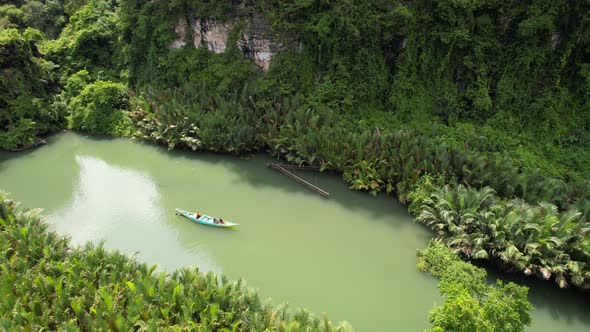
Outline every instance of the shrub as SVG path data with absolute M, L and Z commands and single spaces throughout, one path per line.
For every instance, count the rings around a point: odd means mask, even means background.
M 487 271 L 462 261 L 454 254 L 439 240 L 431 240 L 427 248 L 422 250 L 418 250 L 418 261 L 417 266 L 419 270 L 428 271 L 441 278 L 438 287 L 441 294 L 445 299 L 443 305 L 435 308 L 430 314 L 429 319 L 433 326 L 430 332 L 454 331 L 465 332 L 515 332 L 524 331 L 525 326 L 529 326 L 531 322 L 530 312 L 534 309 L 528 299 L 528 288 L 511 283 L 503 284 L 500 280 L 494 285 L 487 285 L 486 280 Z
M 127 103 L 126 92 L 126 87 L 124 84 L 107 81 L 97 81 L 84 87 L 78 96 L 72 98 L 70 102 L 71 115 L 69 120 L 71 129 L 84 131 L 93 134 L 113 134 L 116 126 L 123 120 L 124 116 L 122 109 L 126 108 Z

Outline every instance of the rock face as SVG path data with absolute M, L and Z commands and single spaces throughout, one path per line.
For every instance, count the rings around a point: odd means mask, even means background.
M 174 30 L 177 36 L 177 38 L 170 46 L 171 48 L 175 48 L 175 49 L 183 47 L 186 45 L 186 37 L 187 25 L 187 21 L 186 17 L 181 17 L 175 25 Z
M 187 30 L 191 27 L 193 38 L 192 43 L 195 48 L 199 48 L 203 44 L 207 46 L 207 49 L 215 53 L 223 53 L 227 47 L 227 42 L 232 26 L 233 22 L 225 23 L 215 20 L 206 18 L 202 19 L 183 16 L 177 22 L 174 26 L 174 30 L 178 38 L 170 45 L 170 48 L 181 48 L 187 45 Z
M 201 44 L 206 44 L 208 50 L 217 53 L 224 53 L 227 47 L 227 43 L 232 26 L 232 23 L 224 23 L 210 19 L 196 19 L 193 27 L 194 37 L 194 46 L 199 48 Z
M 246 57 L 254 59 L 255 63 L 265 71 L 267 71 L 270 65 L 273 56 L 282 49 L 284 48 L 284 44 L 274 40 L 271 35 L 272 29 L 270 22 L 264 18 L 264 16 L 255 14 L 249 21 L 249 25 L 241 35 L 241 36 L 237 43 L 238 47 Z
M 241 18 L 237 18 L 224 22 L 215 19 L 205 18 L 197 18 L 184 16 L 179 18 L 174 27 L 177 39 L 170 44 L 170 48 L 181 48 L 187 46 L 188 28 L 192 30 L 193 41 L 192 42 L 193 46 L 197 48 L 202 45 L 206 45 L 207 49 L 215 53 L 223 53 L 227 49 L 229 36 L 232 30 Z M 284 48 L 284 43 L 273 37 L 271 23 L 261 14 L 256 13 L 246 19 L 246 26 L 240 31 L 240 35 L 235 46 L 248 58 L 252 58 L 254 61 L 262 70 L 267 71 L 270 65 L 273 56 L 278 52 Z

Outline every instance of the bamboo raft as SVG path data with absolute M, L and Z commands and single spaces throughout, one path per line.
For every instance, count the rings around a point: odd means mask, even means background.
M 325 197 L 330 196 L 330 193 L 318 187 L 299 177 L 286 169 L 286 168 L 309 169 L 317 170 L 320 167 L 312 166 L 301 166 L 285 165 L 271 162 L 267 162 L 266 165 L 279 171 L 300 183 L 315 191 L 321 195 Z

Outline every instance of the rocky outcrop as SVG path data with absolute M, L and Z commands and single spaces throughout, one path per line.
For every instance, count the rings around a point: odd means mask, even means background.
M 272 41 L 252 35 L 244 34 L 238 42 L 238 47 L 246 57 L 254 59 L 255 63 L 265 71 L 267 71 L 270 65 L 273 56 L 276 52 L 277 47 Z
M 170 48 L 179 48 L 187 46 L 188 29 L 191 28 L 193 38 L 192 45 L 197 48 L 206 45 L 207 49 L 215 53 L 223 53 L 227 49 L 227 45 L 230 33 L 240 19 L 238 18 L 224 22 L 215 19 L 205 18 L 197 18 L 182 16 L 174 26 L 177 39 L 170 44 Z M 267 71 L 270 65 L 273 56 L 278 52 L 284 48 L 284 43 L 273 35 L 270 22 L 261 14 L 256 13 L 247 18 L 245 27 L 242 29 L 235 46 L 243 53 L 245 57 L 253 59 L 254 61 L 262 70 Z
M 207 46 L 207 49 L 215 53 L 222 53 L 226 50 L 228 37 L 232 27 L 231 23 L 224 23 L 211 19 L 196 19 L 193 17 L 188 17 L 182 16 L 174 26 L 174 30 L 177 36 L 177 39 L 171 43 L 170 48 L 181 48 L 186 46 L 187 42 L 187 32 L 190 26 L 193 38 L 192 43 L 195 48 L 199 48 L 203 44 Z
M 200 47 L 200 45 L 205 44 L 208 50 L 217 53 L 221 53 L 225 52 L 230 32 L 232 28 L 233 23 L 224 23 L 216 20 L 204 18 L 206 19 L 196 19 L 193 28 L 193 33 L 194 39 L 193 43 L 195 47 Z
M 255 63 L 265 71 L 269 68 L 273 56 L 282 49 L 284 48 L 284 44 L 272 38 L 272 28 L 270 23 L 261 14 L 255 14 L 249 21 L 248 27 L 245 29 L 237 43 L 237 46 L 246 57 L 254 59 Z
M 172 48 L 180 48 L 185 46 L 186 44 L 186 38 L 187 26 L 188 26 L 186 17 L 181 17 L 177 22 L 174 27 L 174 30 L 177 36 L 177 39 L 169 46 Z

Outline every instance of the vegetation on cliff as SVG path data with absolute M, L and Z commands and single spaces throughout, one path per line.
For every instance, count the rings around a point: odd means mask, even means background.
M 42 57 L 37 47 L 37 43 L 42 37 L 41 32 L 32 28 L 28 28 L 22 32 L 13 28 L 0 28 L 0 149 L 12 149 L 35 144 L 38 135 L 48 133 L 62 127 L 64 122 L 65 113 L 60 112 L 52 107 L 53 94 L 58 91 L 54 69 L 55 65 Z
M 589 4 L 581 2 L 521 1 L 441 1 L 419 0 L 409 2 L 395 1 L 340 1 L 336 2 L 267 0 L 264 7 L 278 29 L 286 30 L 301 35 L 303 51 L 289 54 L 291 62 L 307 66 L 289 66 L 271 69 L 283 73 L 279 78 L 267 77 L 277 86 L 292 86 L 292 79 L 300 83 L 289 92 L 304 91 L 314 100 L 370 118 L 375 110 L 391 111 L 394 125 L 409 123 L 413 127 L 434 122 L 445 125 L 442 137 L 461 140 L 465 123 L 484 128 L 485 143 L 471 148 L 506 153 L 511 157 L 540 168 L 549 174 L 567 177 L 566 173 L 578 172 L 586 178 L 588 174 L 583 166 L 589 158 L 590 100 L 590 27 L 587 15 Z M 515 137 L 523 147 L 508 145 L 503 136 Z
M 15 29 L 23 32 L 28 26 L 43 31 L 45 39 L 36 41 L 47 58 L 57 65 L 62 88 L 69 76 L 86 69 L 93 79 L 127 82 L 133 90 L 177 87 L 184 82 L 203 83 L 213 91 L 221 94 L 238 90 L 247 83 L 269 98 L 278 93 L 285 97 L 300 93 L 309 107 L 326 107 L 338 112 L 348 126 L 412 128 L 424 135 L 475 150 L 505 155 L 521 168 L 539 168 L 542 173 L 576 182 L 587 179 L 589 116 L 589 84 L 590 28 L 584 13 L 589 9 L 585 3 L 556 3 L 539 0 L 522 2 L 489 1 L 459 2 L 411 1 L 345 1 L 331 2 L 293 0 L 237 1 L 213 1 L 191 0 L 167 2 L 95 0 L 86 2 L 58 0 L 41 2 L 12 0 L 0 7 L 0 30 Z M 173 26 L 181 15 L 227 20 L 235 17 L 246 19 L 255 12 L 263 12 L 273 24 L 275 33 L 296 37 L 286 38 L 287 49 L 276 55 L 268 74 L 257 74 L 253 63 L 245 59 L 234 45 L 241 25 L 232 32 L 225 54 L 214 54 L 188 45 L 180 49 L 168 49 L 176 35 Z M 18 90 L 19 99 L 34 99 Z

